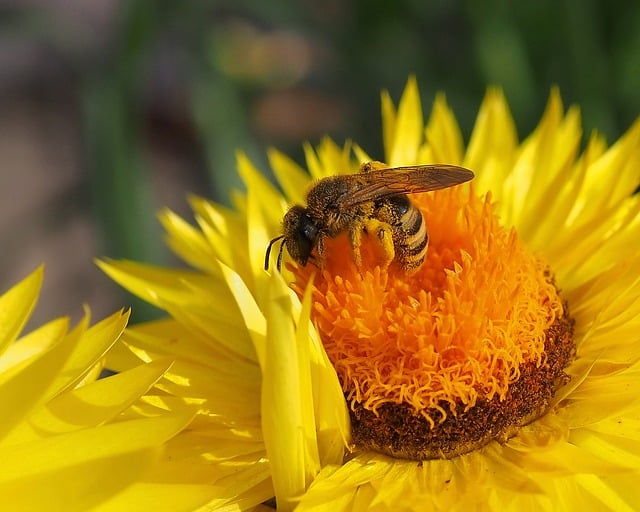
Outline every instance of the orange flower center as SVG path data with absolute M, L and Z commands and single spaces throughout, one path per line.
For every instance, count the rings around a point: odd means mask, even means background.
M 327 241 L 322 271 L 315 281 L 313 319 L 320 333 L 327 353 L 336 370 L 348 401 L 375 413 L 384 404 L 407 404 L 426 419 L 432 427 L 460 409 L 468 410 L 480 400 L 505 399 L 511 384 L 518 380 L 522 365 L 529 363 L 539 366 L 545 363 L 546 332 L 563 314 L 563 304 L 544 264 L 529 251 L 514 231 L 501 226 L 489 196 L 482 199 L 468 187 L 456 187 L 435 192 L 412 195 L 411 199 L 423 214 L 429 232 L 429 247 L 425 261 L 417 273 L 409 276 L 394 262 L 387 270 L 379 267 L 380 257 L 376 242 L 365 235 L 362 247 L 363 267 L 356 269 L 346 235 Z M 294 288 L 300 294 L 316 267 L 309 265 L 305 267 L 291 267 L 295 277 Z

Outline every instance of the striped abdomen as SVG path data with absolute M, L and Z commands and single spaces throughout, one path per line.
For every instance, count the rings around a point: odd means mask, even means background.
M 399 195 L 386 198 L 380 206 L 377 217 L 381 221 L 387 222 L 391 227 L 396 260 L 405 271 L 410 274 L 418 270 L 424 261 L 428 245 L 428 235 L 422 214 L 406 195 Z

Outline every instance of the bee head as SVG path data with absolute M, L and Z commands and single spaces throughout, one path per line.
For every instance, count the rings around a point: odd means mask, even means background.
M 309 215 L 307 209 L 299 205 L 295 205 L 289 209 L 283 220 L 283 224 L 284 242 L 290 255 L 295 261 L 304 266 L 307 262 L 313 249 L 316 245 L 319 231 L 315 222 Z

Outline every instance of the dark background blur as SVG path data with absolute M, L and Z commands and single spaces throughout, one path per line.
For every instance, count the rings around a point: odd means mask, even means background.
M 91 262 L 97 256 L 134 259 L 159 264 L 174 263 L 164 247 L 155 214 L 164 204 L 190 218 L 186 195 L 194 192 L 226 203 L 229 189 L 239 186 L 234 167 L 235 149 L 243 149 L 265 170 L 265 149 L 273 145 L 302 162 L 302 141 L 317 143 L 325 133 L 342 143 L 346 137 L 358 141 L 372 156 L 382 158 L 379 95 L 387 88 L 396 102 L 410 73 L 418 77 L 426 113 L 437 90 L 444 90 L 467 139 L 487 85 L 501 85 L 505 91 L 522 138 L 536 125 L 552 84 L 559 84 L 565 104 L 578 103 L 582 108 L 586 135 L 597 126 L 612 143 L 640 113 L 640 2 L 619 0 L 459 1 L 304 0 L 299 2 L 239 0 L 216 1 L 0 0 L 0 292 L 45 262 L 45 284 L 34 324 L 65 313 L 79 318 L 83 302 L 90 305 L 96 319 L 132 303 Z M 138 321 L 152 313 L 136 304 Z

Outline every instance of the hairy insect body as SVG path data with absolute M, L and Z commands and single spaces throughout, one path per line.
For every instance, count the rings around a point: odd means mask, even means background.
M 345 181 L 343 176 L 336 176 L 322 180 L 310 190 L 307 196 L 307 212 L 310 218 L 315 219 L 315 224 L 318 228 L 318 235 L 314 242 L 318 256 L 323 257 L 325 250 L 325 242 L 327 238 L 334 238 L 344 232 L 348 233 L 349 240 L 354 252 L 354 257 L 357 267 L 361 265 L 360 245 L 362 232 L 366 230 L 366 221 L 375 217 L 375 205 L 373 201 L 368 201 L 345 206 L 345 197 L 360 189 L 364 185 L 355 180 L 351 183 Z
M 380 221 L 388 225 L 391 231 L 391 236 L 395 253 L 394 257 L 407 274 L 411 274 L 418 270 L 424 261 L 428 246 L 428 235 L 422 213 L 418 209 L 406 195 L 397 195 L 382 200 L 374 215 Z
M 422 214 L 406 195 L 441 189 L 461 184 L 473 178 L 473 171 L 456 166 L 439 164 L 389 168 L 379 162 L 370 162 L 362 165 L 359 173 L 354 175 L 340 175 L 321 179 L 311 188 L 306 197 L 306 206 L 293 205 L 283 217 L 283 234 L 271 240 L 265 254 L 265 269 L 268 269 L 270 249 L 276 241 L 282 240 L 276 266 L 280 270 L 284 246 L 297 264 L 306 265 L 310 259 L 321 266 L 324 255 L 326 240 L 346 232 L 352 249 L 354 261 L 359 269 L 362 264 L 361 246 L 363 233 L 374 237 L 382 249 L 383 258 L 382 265 L 387 267 L 394 258 L 408 275 L 418 270 L 424 261 L 428 243 L 428 234 Z
M 316 220 L 321 232 L 330 237 L 334 237 L 349 228 L 353 222 L 365 215 L 372 207 L 366 203 L 361 203 L 346 207 L 342 199 L 358 187 L 357 182 L 351 185 L 343 180 L 341 176 L 326 178 L 317 183 L 309 192 L 307 196 L 307 210 L 310 217 Z

